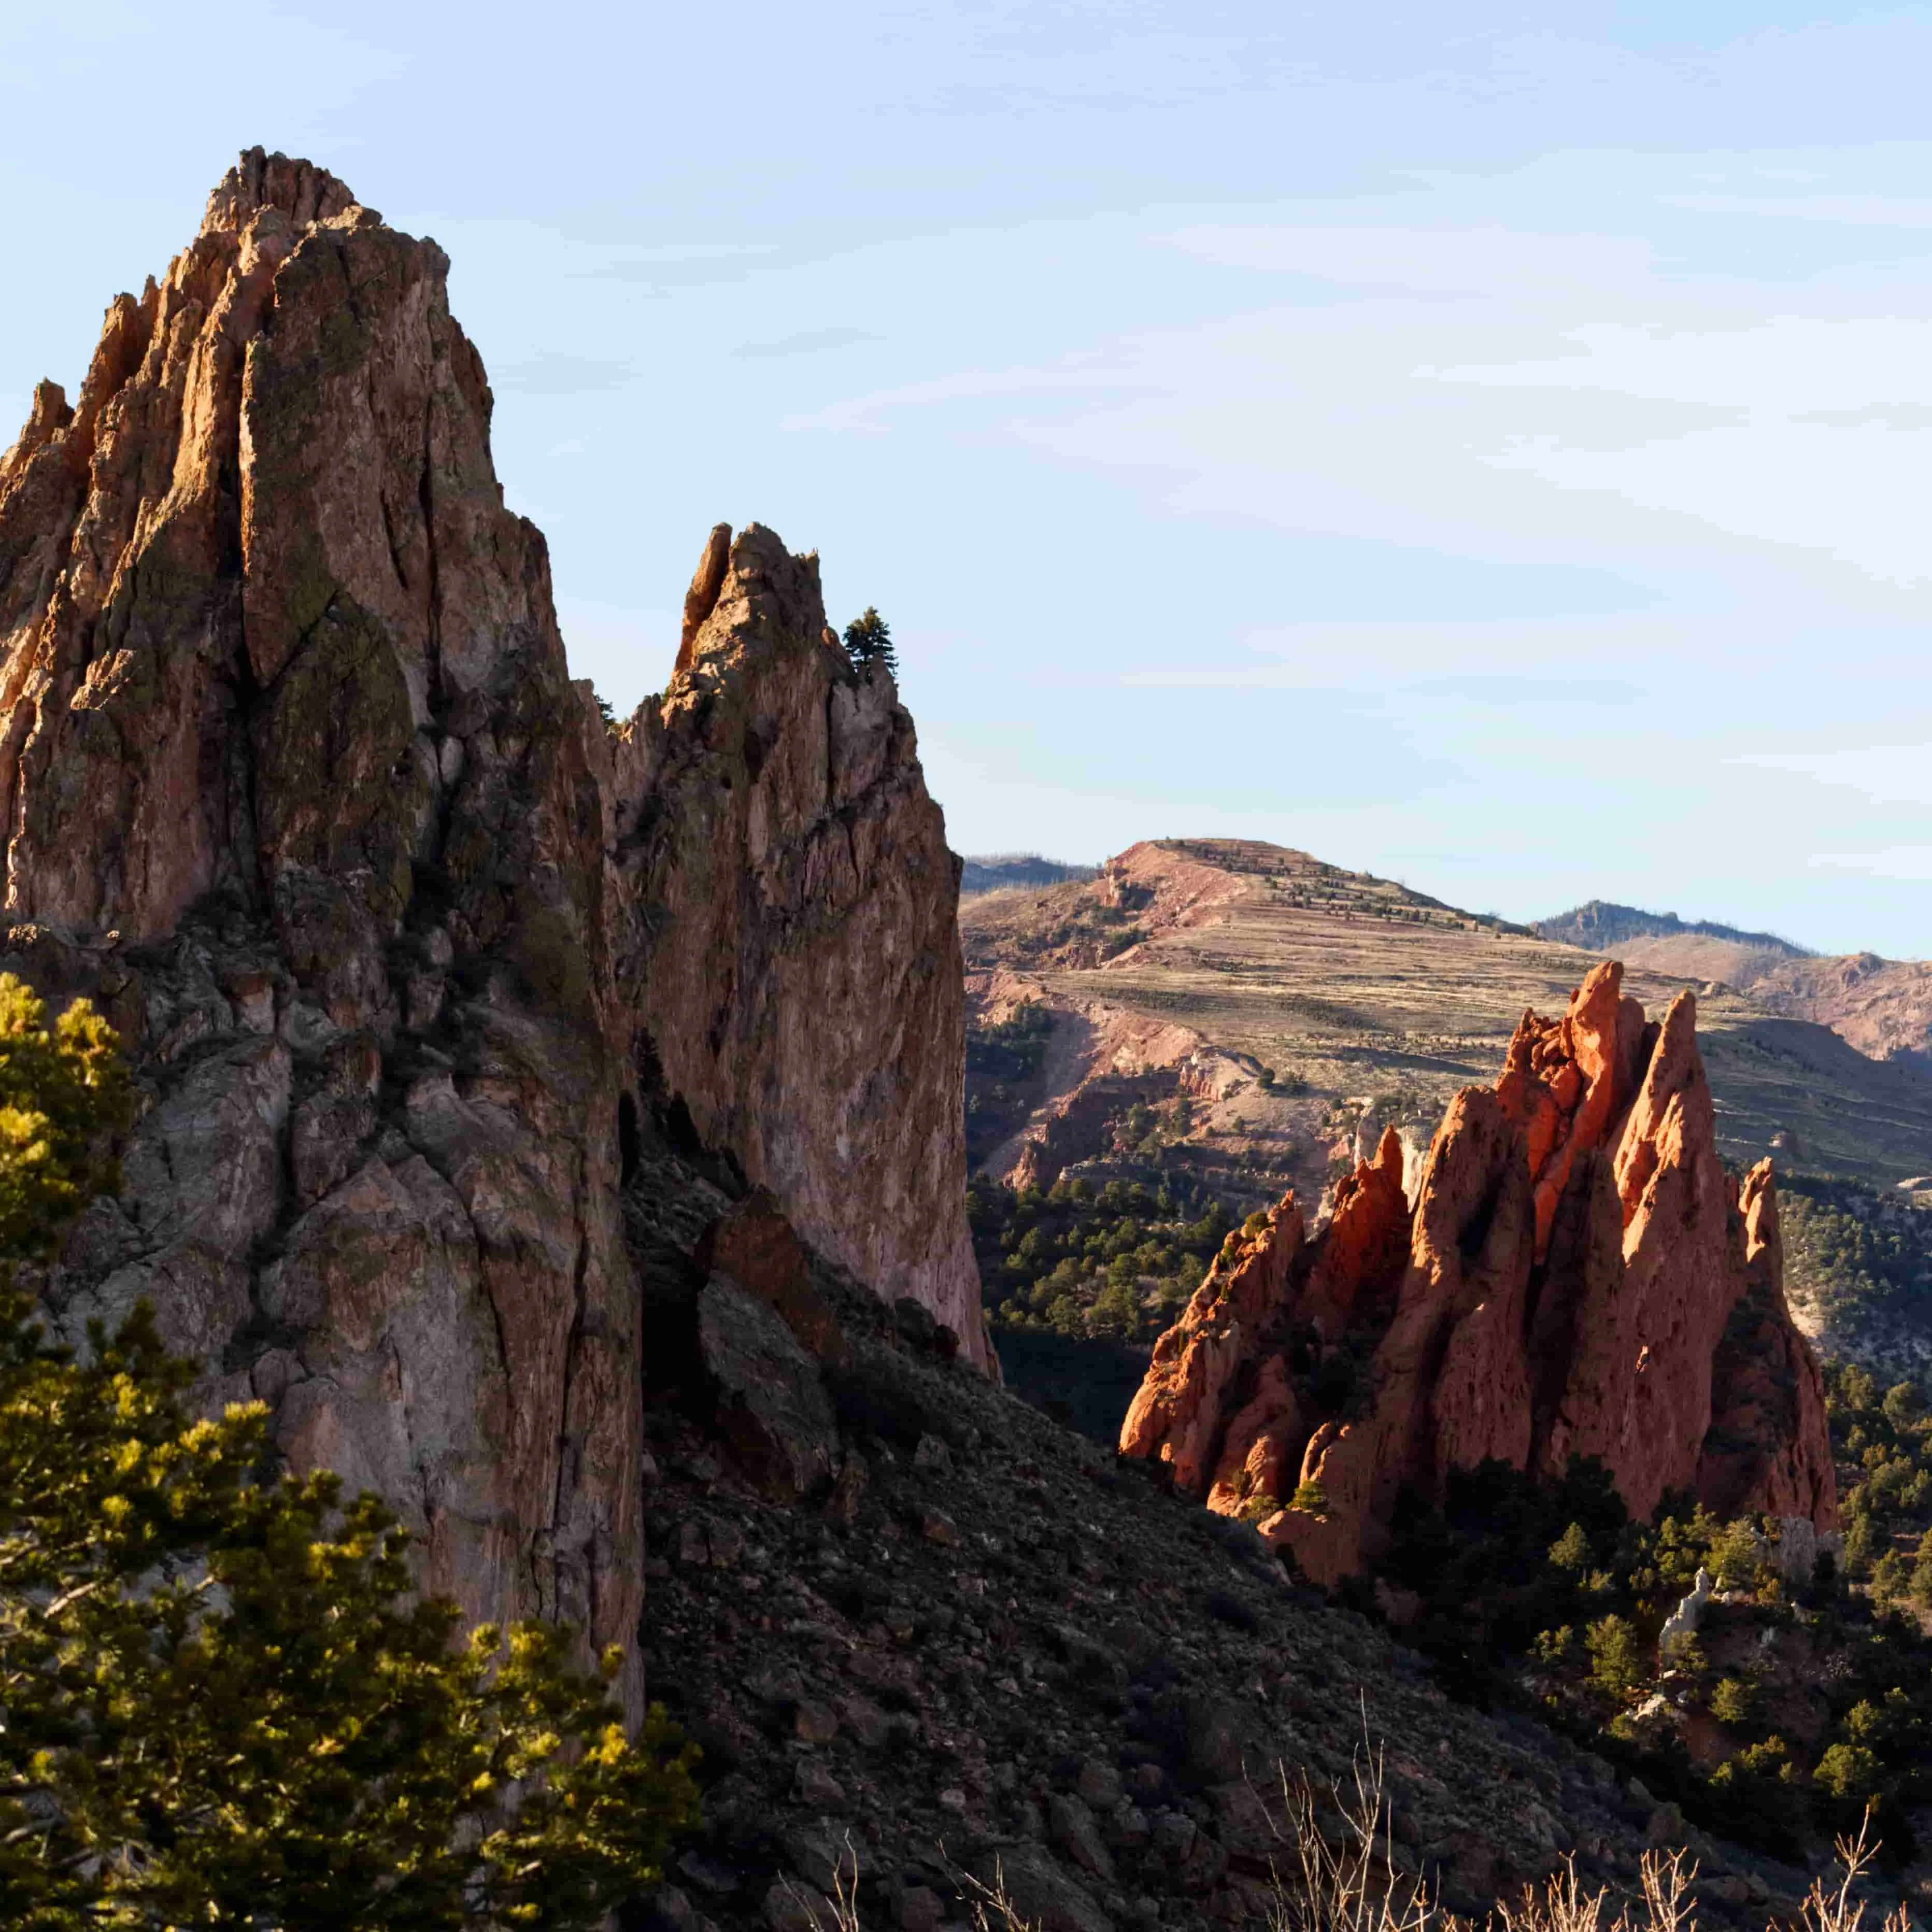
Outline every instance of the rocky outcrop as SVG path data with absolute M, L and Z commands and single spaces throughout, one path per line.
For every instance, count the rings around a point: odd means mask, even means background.
M 731 1150 L 751 1180 L 770 1187 L 806 1240 L 893 1300 L 910 1296 L 958 1333 L 969 1356 L 990 1364 L 964 1212 L 964 995 L 957 928 L 957 868 L 917 762 L 913 724 L 883 669 L 857 677 L 826 629 L 815 558 L 792 556 L 771 532 L 752 526 L 717 554 L 727 531 L 714 531 L 687 602 L 689 662 L 659 706 L 645 706 L 614 746 L 610 785 L 614 986 L 621 1006 L 646 1018 L 655 1064 L 638 1072 L 676 1096 L 704 1144 Z
M 1467 1089 L 1453 1102 L 1431 1148 L 1412 1215 L 1402 1191 L 1402 1150 L 1394 1132 L 1338 1190 L 1330 1222 L 1240 1300 L 1226 1258 L 1162 1341 L 1121 1436 L 1124 1452 L 1169 1462 L 1177 1480 L 1222 1514 L 1250 1515 L 1316 1580 L 1330 1583 L 1375 1562 L 1403 1491 L 1439 1500 L 1450 1472 L 1489 1460 L 1553 1478 L 1576 1456 L 1600 1459 L 1634 1514 L 1648 1516 L 1667 1490 L 1689 1490 L 1724 1516 L 1758 1511 L 1832 1527 L 1837 1505 L 1819 1370 L 1785 1306 L 1769 1166 L 1735 1183 L 1716 1155 L 1714 1114 L 1696 1042 L 1694 1002 L 1682 994 L 1660 1025 L 1622 994 L 1614 962 L 1592 972 L 1559 1021 L 1524 1016 L 1494 1090 Z M 1283 1201 L 1270 1226 L 1301 1227 L 1292 1200 Z
M 1146 1378 L 1122 1426 L 1123 1453 L 1144 1455 L 1159 1450 L 1183 1488 L 1197 1490 L 1215 1472 L 1233 1412 L 1228 1401 L 1238 1371 L 1254 1358 L 1285 1312 L 1289 1273 L 1303 1246 L 1304 1226 L 1292 1197 L 1266 1214 L 1259 1228 L 1229 1238 L 1179 1322 L 1156 1342 Z M 1256 1429 L 1252 1424 L 1239 1432 L 1252 1440 Z
M 642 1595 L 640 1286 L 620 1204 L 645 1118 L 664 1120 L 888 1297 L 913 1296 L 983 1352 L 962 1205 L 959 980 L 951 863 L 896 696 L 824 645 L 814 568 L 762 530 L 714 532 L 687 610 L 695 626 L 670 690 L 614 736 L 567 672 L 541 534 L 505 508 L 489 455 L 490 392 L 479 358 L 448 313 L 441 251 L 390 228 L 324 170 L 255 151 L 215 190 L 200 234 L 159 282 L 116 303 L 76 404 L 47 384 L 0 470 L 0 791 L 6 849 L 7 963 L 55 994 L 94 994 L 123 1032 L 148 1104 L 125 1152 L 122 1192 L 88 1210 L 46 1289 L 56 1321 L 71 1334 L 150 1299 L 170 1341 L 202 1362 L 204 1399 L 263 1398 L 287 1456 L 384 1492 L 422 1539 L 427 1579 L 476 1616 L 563 1616 L 601 1642 L 632 1641 Z M 790 1330 L 722 1264 L 710 1330 L 722 1353 L 786 1354 Z

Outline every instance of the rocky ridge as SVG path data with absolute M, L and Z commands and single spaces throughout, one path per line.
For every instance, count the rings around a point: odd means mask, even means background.
M 1681 993 L 1661 1023 L 1648 1022 L 1612 962 L 1588 975 L 1559 1022 L 1524 1016 L 1494 1089 L 1467 1088 L 1450 1106 L 1410 1199 L 1395 1131 L 1336 1189 L 1330 1220 L 1312 1235 L 1292 1194 L 1230 1240 L 1180 1321 L 1162 1338 L 1120 1433 L 1123 1453 L 1158 1460 L 1216 1513 L 1248 1516 L 1312 1579 L 1330 1585 L 1372 1565 L 1388 1546 L 1397 1498 L 1406 1490 L 1439 1501 L 1449 1472 L 1490 1459 L 1552 1477 L 1577 1455 L 1600 1459 L 1634 1515 L 1647 1517 L 1667 1491 L 1689 1490 L 1724 1518 L 1750 1510 L 1832 1528 L 1837 1498 L 1819 1367 L 1785 1306 L 1774 1192 L 1768 1162 L 1735 1183 L 1717 1156 L 1712 1102 L 1696 1046 L 1694 998 Z
M 1652 940 L 1709 940 L 1736 946 L 1743 952 L 1782 958 L 1813 957 L 1808 950 L 1772 933 L 1744 930 L 1715 922 L 1682 920 L 1673 913 L 1655 914 L 1617 903 L 1593 899 L 1560 914 L 1534 922 L 1532 928 L 1540 937 L 1586 950 L 1624 956 L 1628 949 Z
M 1535 929 L 1546 938 L 1618 955 L 1630 966 L 1699 982 L 1723 982 L 1771 1012 L 1828 1028 L 1862 1053 L 1879 1060 L 1904 1057 L 1922 1062 L 1932 1052 L 1932 962 L 1887 959 L 1868 952 L 1836 956 L 1818 956 L 1777 937 L 1593 902 L 1556 919 L 1539 922 Z
M 1446 1698 L 1399 1637 L 1294 1584 L 1254 1529 L 1174 1495 L 1160 1463 L 1114 1458 L 962 1366 L 914 1304 L 889 1310 L 816 1255 L 767 1248 L 762 1210 L 690 1171 L 647 1129 L 641 1172 L 625 1198 L 634 1246 L 644 1257 L 650 1358 L 694 1364 L 653 1388 L 646 1412 L 650 1682 L 704 1748 L 704 1831 L 680 1851 L 644 1922 L 654 1928 L 802 1932 L 836 1922 L 830 1894 L 855 1885 L 860 1923 L 922 1932 L 970 1924 L 971 1880 L 1000 1878 L 1024 1922 L 1052 1932 L 1266 1923 L 1282 1868 L 1281 1778 L 1306 1775 L 1332 1828 L 1358 1746 L 1386 1750 L 1394 1866 L 1472 1914 L 1574 1853 L 1585 1876 L 1627 1892 L 1646 1844 L 1686 1844 L 1700 1862 L 1700 1905 L 1717 1922 L 1762 1923 L 1767 1907 L 1794 1912 L 1802 1876 L 1707 1836 L 1600 1758 L 1522 1718 L 1489 1716 Z M 727 1252 L 770 1322 L 706 1318 Z M 791 1394 L 753 1418 L 733 1390 L 751 1352 Z
M 968 898 L 959 914 L 968 963 L 969 1147 L 982 1199 L 1004 1204 L 1009 1190 L 1055 1185 L 1168 1190 L 1192 1216 L 1212 1199 L 1240 1220 L 1293 1191 L 1306 1208 L 1376 1150 L 1386 1126 L 1396 1126 L 1413 1165 L 1459 1090 L 1494 1081 L 1524 1009 L 1558 1012 L 1599 957 L 1284 848 L 1246 841 L 1186 839 L 1141 844 L 1119 856 L 1096 880 Z M 1872 1059 L 1824 1025 L 1780 1016 L 1758 999 L 1696 976 L 1698 1048 L 1713 1098 L 1718 1153 L 1739 1171 L 1774 1156 L 1781 1174 L 1838 1177 L 1882 1190 L 1915 1184 L 1932 1168 L 1932 1076 L 1914 1053 Z M 998 1306 L 1024 1306 L 1024 1289 L 1012 1289 L 989 1211 L 982 1216 L 981 1262 Z M 1686 981 L 1684 972 L 1626 967 L 1624 990 L 1660 1013 Z M 1149 1341 L 1173 1319 L 1165 1274 L 1143 1278 L 1132 1332 Z M 1799 1247 L 1787 1276 L 1795 1306 L 1824 1292 L 1811 1250 Z M 1018 1240 L 1022 1195 L 1007 1215 Z
M 490 395 L 480 358 L 448 312 L 442 252 L 389 227 L 326 170 L 254 150 L 216 188 L 199 234 L 159 282 L 116 302 L 76 403 L 47 383 L 0 470 L 0 777 L 6 847 L 6 964 L 56 996 L 93 994 L 123 1034 L 145 1098 L 118 1196 L 88 1211 L 45 1290 L 68 1334 L 151 1300 L 170 1344 L 203 1363 L 203 1400 L 264 1399 L 286 1454 L 384 1493 L 422 1538 L 427 1580 L 475 1616 L 561 1616 L 602 1643 L 632 1642 L 642 1599 L 642 1327 L 622 1196 L 650 1117 L 742 1186 L 760 1182 L 824 1250 L 887 1298 L 908 1297 L 986 1359 L 964 1211 L 955 868 L 890 680 L 856 675 L 826 629 L 815 566 L 756 526 L 707 544 L 670 690 L 613 734 L 567 670 L 541 534 L 505 508 L 489 455 Z

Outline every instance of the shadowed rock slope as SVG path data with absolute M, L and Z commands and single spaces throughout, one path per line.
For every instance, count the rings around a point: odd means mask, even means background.
M 666 1374 L 646 1406 L 650 1595 L 644 1627 L 650 1684 L 704 1747 L 704 1832 L 680 1850 L 646 1924 L 685 1932 L 832 1924 L 826 1896 L 856 1876 L 861 1924 L 918 1930 L 970 1924 L 969 1875 L 1003 1880 L 1024 1922 L 1052 1932 L 1268 1924 L 1272 1872 L 1294 1863 L 1280 1840 L 1281 1773 L 1309 1777 L 1328 1820 L 1363 1734 L 1387 1748 L 1396 1868 L 1427 1878 L 1457 1910 L 1475 1911 L 1574 1851 L 1589 1878 L 1629 1888 L 1648 1834 L 1691 1846 L 1712 1922 L 1762 1923 L 1767 1903 L 1794 1912 L 1800 1876 L 1706 1837 L 1592 1754 L 1526 1720 L 1490 1718 L 1443 1696 L 1418 1658 L 1384 1631 L 1294 1586 L 1253 1529 L 1172 1494 L 1160 1465 L 1114 1458 L 958 1364 L 915 1304 L 888 1310 L 838 1269 L 784 1240 L 757 1200 L 692 1172 L 649 1122 L 626 1216 L 645 1273 L 647 1357 Z
M 117 299 L 76 403 L 43 384 L 21 439 L 0 460 L 0 790 L 6 851 L 5 961 L 57 996 L 87 991 L 105 1005 L 134 1055 L 146 1108 L 125 1154 L 124 1190 L 83 1217 L 46 1294 L 68 1333 L 150 1298 L 170 1343 L 202 1362 L 204 1399 L 264 1398 L 286 1454 L 385 1493 L 423 1540 L 428 1580 L 476 1616 L 563 1616 L 603 1642 L 633 1639 L 642 1594 L 639 1290 L 618 1200 L 648 1110 L 775 1197 L 826 1252 L 887 1298 L 908 1295 L 984 1354 L 962 1191 L 961 1028 L 954 866 L 890 680 L 859 678 L 825 631 L 815 566 L 758 528 L 713 532 L 671 688 L 613 734 L 567 671 L 541 534 L 504 507 L 488 450 L 491 398 L 480 358 L 448 312 L 442 252 L 391 228 L 322 169 L 254 151 L 220 184 L 196 238 L 142 294 Z
M 1690 1491 L 1723 1517 L 1754 1511 L 1833 1526 L 1837 1499 L 1819 1366 L 1785 1306 L 1774 1192 L 1768 1162 L 1735 1182 L 1718 1158 L 1712 1097 L 1696 1045 L 1694 998 L 1680 993 L 1661 1023 L 1648 1022 L 1612 962 L 1591 973 L 1558 1022 L 1524 1016 L 1495 1088 L 1466 1089 L 1450 1105 L 1409 1198 L 1396 1132 L 1336 1190 L 1332 1219 L 1311 1238 L 1292 1194 L 1228 1245 L 1180 1321 L 1162 1338 L 1121 1432 L 1123 1451 L 1169 1463 L 1177 1483 L 1221 1514 L 1257 1518 L 1264 1540 L 1292 1551 L 1304 1574 L 1329 1585 L 1364 1569 L 1387 1550 L 1397 1500 L 1406 1490 L 1440 1502 L 1450 1471 L 1493 1460 L 1553 1478 L 1576 1455 L 1600 1459 L 1634 1515 L 1648 1517 L 1667 1491 Z

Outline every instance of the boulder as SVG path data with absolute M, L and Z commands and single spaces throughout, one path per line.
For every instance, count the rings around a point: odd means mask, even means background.
M 712 1223 L 700 1238 L 694 1258 L 707 1273 L 716 1270 L 767 1304 L 788 1326 L 802 1346 L 821 1360 L 841 1361 L 847 1353 L 844 1340 L 830 1303 L 812 1283 L 808 1252 L 770 1190 L 758 1186 Z
M 714 1387 L 718 1426 L 751 1473 L 770 1490 L 783 1496 L 802 1497 L 832 1479 L 838 1455 L 837 1423 L 817 1364 L 775 1310 L 727 1276 L 714 1271 L 698 1298 L 698 1348 L 704 1370 Z

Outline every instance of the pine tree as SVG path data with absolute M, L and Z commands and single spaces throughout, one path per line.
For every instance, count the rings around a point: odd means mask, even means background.
M 1594 1556 L 1586 1534 L 1580 1522 L 1571 1522 L 1562 1537 L 1550 1546 L 1548 1554 L 1550 1562 L 1557 1568 L 1581 1575 L 1589 1569 Z
M 39 999 L 8 975 L 0 978 L 0 1924 L 56 1932 L 95 1926 L 286 1928 L 587 1928 L 657 1872 L 671 1834 L 695 1814 L 688 1754 L 674 1749 L 658 1715 L 632 1742 L 608 1695 L 616 1653 L 593 1675 L 572 1666 L 569 1633 L 545 1624 L 478 1628 L 460 1646 L 454 1606 L 411 1597 L 407 1534 L 374 1497 L 343 1504 L 334 1477 L 274 1475 L 263 1405 L 232 1405 L 220 1420 L 193 1420 L 181 1400 L 193 1371 L 166 1354 L 145 1305 L 112 1338 L 96 1325 L 82 1359 L 50 1346 L 6 1264 L 46 1253 L 79 1204 L 112 1176 L 106 1147 L 126 1114 L 128 1088 L 110 1028 L 82 1002 L 49 1030 Z
M 1609 1616 L 1589 1626 L 1585 1642 L 1592 1660 L 1591 1678 L 1598 1688 L 1614 1699 L 1622 1702 L 1643 1679 L 1643 1660 L 1634 1626 L 1621 1617 Z
M 854 668 L 864 673 L 876 665 L 882 668 L 896 680 L 899 670 L 889 626 L 874 607 L 868 606 L 862 615 L 847 626 L 843 638 Z

